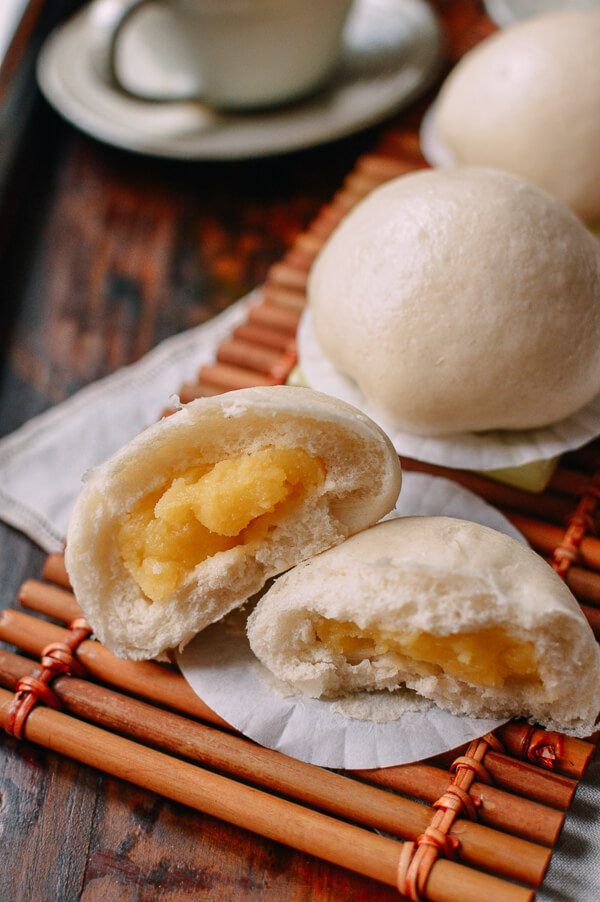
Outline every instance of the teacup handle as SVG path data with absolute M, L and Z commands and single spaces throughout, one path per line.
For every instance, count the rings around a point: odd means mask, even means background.
M 143 7 L 151 3 L 164 2 L 164 0 L 94 0 L 89 8 L 92 64 L 97 75 L 110 88 L 130 97 L 151 102 L 164 101 L 198 99 L 197 95 L 180 95 L 152 97 L 134 92 L 121 82 L 116 68 L 116 54 L 117 42 L 124 27 Z

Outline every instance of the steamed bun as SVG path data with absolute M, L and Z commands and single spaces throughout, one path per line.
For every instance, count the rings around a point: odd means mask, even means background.
M 66 565 L 77 599 L 99 639 L 120 657 L 135 659 L 155 658 L 169 649 L 185 645 L 196 633 L 237 607 L 262 588 L 267 579 L 378 521 L 395 505 L 402 477 L 397 454 L 380 428 L 353 407 L 308 389 L 279 387 L 247 389 L 189 403 L 178 412 L 152 426 L 87 475 L 72 515 L 67 536 Z
M 273 583 L 248 620 L 248 635 L 253 652 L 274 675 L 309 697 L 330 698 L 364 691 L 391 690 L 406 686 L 454 714 L 493 718 L 525 716 L 550 728 L 584 736 L 593 732 L 600 707 L 600 651 L 592 632 L 571 592 L 547 563 L 527 547 L 501 533 L 475 523 L 443 517 L 404 517 L 380 523 L 294 569 Z
M 392 427 L 427 436 L 495 429 L 529 429 L 562 420 L 589 402 L 600 390 L 600 246 L 573 214 L 538 188 L 509 174 L 493 170 L 466 168 L 421 171 L 397 179 L 379 188 L 356 207 L 331 236 L 315 262 L 309 280 L 308 295 L 317 341 L 337 370 L 354 379 L 373 409 Z
M 586 221 L 600 221 L 600 10 L 594 11 L 560 11 L 522 22 L 492 36 L 471 50 L 449 75 L 436 102 L 433 128 L 434 140 L 460 164 L 471 164 L 497 167 L 528 179 L 566 204 Z

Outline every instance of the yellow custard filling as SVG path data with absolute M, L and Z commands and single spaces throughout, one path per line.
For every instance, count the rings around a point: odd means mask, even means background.
M 423 632 L 405 634 L 374 629 L 362 630 L 352 622 L 337 621 L 318 616 L 313 620 L 317 639 L 335 653 L 344 655 L 350 664 L 356 664 L 365 659 L 388 653 L 396 653 L 433 666 L 439 671 L 478 686 L 499 688 L 510 682 L 530 682 L 539 679 L 536 655 L 533 643 L 515 638 L 500 627 L 485 628 L 478 631 L 439 636 Z
M 252 454 L 243 454 L 209 465 L 190 469 L 173 479 L 169 484 L 143 498 L 123 519 L 118 530 L 118 542 L 123 562 L 146 596 L 153 601 L 165 600 L 198 564 L 216 553 L 262 540 L 278 520 L 325 480 L 325 468 L 321 460 L 299 448 L 285 449 L 267 448 Z

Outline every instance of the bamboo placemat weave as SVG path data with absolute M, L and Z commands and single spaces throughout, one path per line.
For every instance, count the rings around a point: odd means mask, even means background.
M 27 580 L 20 592 L 21 605 L 57 620 L 63 627 L 13 610 L 0 615 L 0 639 L 41 660 L 39 668 L 28 658 L 0 650 L 0 723 L 9 731 L 217 817 L 391 885 L 413 899 L 424 898 L 446 902 L 526 902 L 541 883 L 577 785 L 594 750 L 597 736 L 586 742 L 515 722 L 453 753 L 428 762 L 341 775 L 294 760 L 238 736 L 194 694 L 177 671 L 152 662 L 136 663 L 119 660 L 93 638 L 70 589 L 62 555 L 48 557 L 42 580 Z M 295 363 L 295 333 L 305 302 L 306 279 L 313 260 L 334 227 L 369 192 L 387 180 L 426 165 L 417 146 L 419 113 L 412 113 L 403 126 L 386 132 L 374 152 L 360 157 L 338 193 L 294 243 L 282 261 L 271 267 L 258 304 L 219 348 L 214 363 L 201 369 L 197 380 L 181 387 L 182 402 L 243 387 L 284 384 Z M 600 493 L 600 450 L 593 445 L 565 458 L 544 494 L 536 495 L 474 475 L 403 459 L 403 467 L 452 478 L 501 508 L 570 586 L 598 637 L 600 633 L 600 541 L 593 536 Z M 449 55 L 451 62 L 494 28 L 476 3 L 466 0 L 439 5 L 449 31 Z

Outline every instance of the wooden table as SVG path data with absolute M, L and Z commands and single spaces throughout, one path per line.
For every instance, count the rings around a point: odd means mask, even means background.
M 373 133 L 283 158 L 232 164 L 187 164 L 145 159 L 106 147 L 74 131 L 37 97 L 1 207 L 1 307 L 0 434 L 4 435 L 84 385 L 140 357 L 160 340 L 211 317 L 260 282 L 268 269 L 341 182 L 356 156 L 375 142 Z M 194 896 L 210 899 L 393 899 L 396 894 L 374 883 L 179 806 L 35 747 L 1 736 L 0 741 L 0 833 L 1 839 L 0 900 L 174 900 Z M 18 586 L 26 577 L 39 574 L 44 554 L 22 535 L 0 524 L 0 607 L 14 606 Z M 56 3 L 62 10 L 74 4 Z

